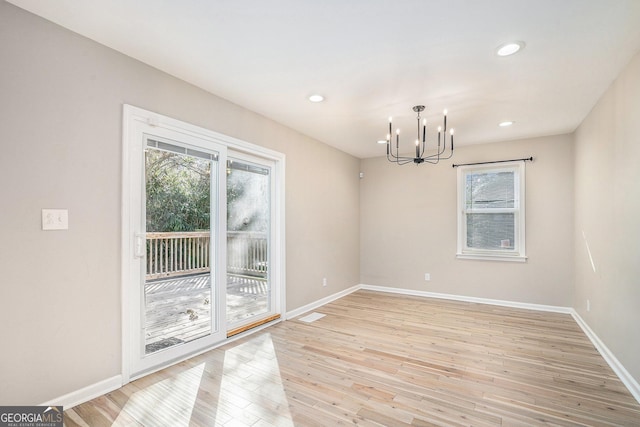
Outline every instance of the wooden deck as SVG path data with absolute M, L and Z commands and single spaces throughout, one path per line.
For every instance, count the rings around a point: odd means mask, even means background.
M 359 291 L 316 309 L 327 316 L 307 324 L 297 319 L 284 322 L 132 382 L 117 390 L 65 411 L 66 427 L 83 426 L 296 426 L 315 427 L 344 425 L 385 426 L 637 426 L 640 419 L 640 405 L 613 372 L 570 315 L 365 291 Z
M 151 353 L 181 343 L 191 341 L 209 334 L 212 305 L 208 273 L 151 281 L 145 285 L 146 311 L 146 352 Z M 229 275 L 227 282 L 227 323 L 233 323 L 268 311 L 268 303 L 269 297 L 266 279 Z

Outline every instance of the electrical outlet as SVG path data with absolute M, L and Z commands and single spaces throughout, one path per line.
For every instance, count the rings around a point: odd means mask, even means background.
M 425 281 L 429 281 L 431 280 L 430 277 L 430 273 L 425 273 L 424 278 Z
M 327 278 L 323 278 L 322 282 L 322 286 L 325 287 L 327 286 Z

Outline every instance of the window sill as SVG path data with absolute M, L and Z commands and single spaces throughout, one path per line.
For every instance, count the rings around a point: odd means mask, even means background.
M 489 261 L 495 261 L 518 262 L 527 262 L 527 256 L 500 255 L 494 254 L 473 254 L 457 253 L 456 256 L 457 259 L 482 260 Z

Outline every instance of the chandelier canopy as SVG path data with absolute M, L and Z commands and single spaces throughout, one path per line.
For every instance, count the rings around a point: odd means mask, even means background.
M 447 151 L 446 130 L 447 132 L 447 110 L 443 111 L 444 116 L 443 125 L 438 127 L 437 142 L 436 152 L 425 157 L 426 145 L 426 135 L 427 125 L 426 118 L 421 121 L 420 113 L 425 110 L 425 106 L 421 105 L 413 106 L 413 111 L 417 113 L 417 137 L 415 141 L 415 157 L 408 157 L 399 155 L 399 139 L 400 129 L 396 129 L 395 153 L 392 141 L 392 118 L 389 116 L 389 127 L 386 140 L 387 152 L 387 159 L 391 162 L 401 165 L 412 163 L 418 164 L 425 163 L 437 164 L 441 160 L 445 160 L 452 157 L 454 148 L 453 139 L 454 129 L 450 129 L 450 147 Z M 421 123 L 422 125 L 422 137 L 421 134 Z

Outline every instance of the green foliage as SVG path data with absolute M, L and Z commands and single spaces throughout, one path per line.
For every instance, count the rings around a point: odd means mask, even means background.
M 207 160 L 158 150 L 148 149 L 145 157 L 147 228 L 147 232 L 171 232 L 209 230 L 210 221 L 210 185 L 211 163 Z
M 179 232 L 209 230 L 211 217 L 211 179 L 212 163 L 208 160 L 175 153 L 152 149 L 147 149 L 145 157 L 146 199 L 146 232 Z M 267 231 L 269 222 L 269 176 L 249 170 L 241 170 L 236 167 L 227 169 L 227 226 L 229 231 Z

